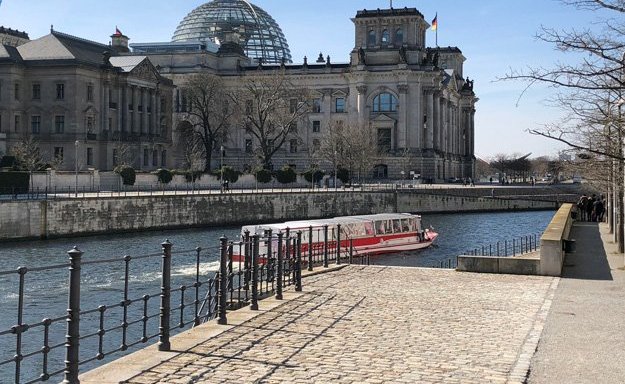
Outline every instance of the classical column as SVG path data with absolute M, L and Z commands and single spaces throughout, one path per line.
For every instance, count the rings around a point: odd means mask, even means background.
M 118 101 L 118 124 L 119 122 L 118 128 L 121 138 L 121 132 L 129 132 L 130 130 L 128 114 L 128 103 L 129 105 L 128 96 L 128 87 L 125 85 L 121 85 L 118 91 L 119 96 Z
M 440 92 L 433 92 L 433 137 L 432 148 L 440 149 L 440 144 L 439 139 L 441 126 L 440 115 Z
M 157 136 L 158 136 L 162 135 L 160 122 L 161 118 L 161 105 L 160 98 L 161 100 L 161 95 L 158 88 L 154 91 L 156 101 L 155 103 L 153 112 L 155 125 L 154 123 L 153 133 Z
M 156 116 L 157 118 L 156 109 L 156 91 L 151 89 L 150 94 L 150 116 L 149 114 L 150 120 L 148 129 L 150 134 L 155 134 L 156 130 L 156 120 L 157 122 Z
M 132 90 L 132 103 L 133 107 L 132 120 L 132 132 L 136 134 L 139 130 L 139 119 L 138 106 L 139 102 L 138 87 L 133 85 Z
M 103 110 L 102 116 L 102 120 L 103 120 L 101 125 L 103 130 L 109 131 L 110 127 L 109 126 L 109 117 L 110 113 L 109 104 L 110 100 L 109 99 L 109 92 L 110 86 L 108 82 L 104 82 L 102 89 L 102 96 L 101 100 L 103 105 L 102 112 Z M 109 139 L 111 136 L 113 132 L 109 132 Z
M 143 134 L 147 134 L 149 130 L 149 118 L 148 109 L 150 102 L 149 93 L 149 89 L 145 88 L 141 88 L 142 100 L 142 122 L 141 133 Z
M 407 101 L 408 85 L 404 84 L 398 85 L 399 99 L 399 112 L 398 116 L 397 137 L 397 148 L 408 148 L 408 137 L 407 118 L 408 108 Z
M 426 106 L 427 110 L 426 114 L 427 118 L 426 127 L 425 140 L 425 144 L 424 148 L 429 149 L 433 149 L 434 133 L 434 95 L 432 90 L 426 90 L 425 93 Z
M 367 86 L 363 85 L 359 85 L 358 87 L 357 85 L 358 97 L 358 121 L 360 126 L 364 126 L 366 119 L 366 100 Z
M 443 99 L 441 108 L 442 120 L 441 133 L 440 137 L 441 149 L 443 152 L 447 152 L 447 142 L 446 138 L 448 133 L 447 132 L 449 124 L 448 118 L 449 118 L 448 112 L 449 106 L 449 102 L 447 99 Z

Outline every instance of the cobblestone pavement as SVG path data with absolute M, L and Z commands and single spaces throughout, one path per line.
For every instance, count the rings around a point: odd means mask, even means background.
M 223 333 L 207 340 L 125 382 L 133 384 L 168 383 L 523 383 L 559 279 L 547 277 L 475 274 L 433 269 L 351 266 L 339 271 L 309 277 L 304 280 L 304 294 Z

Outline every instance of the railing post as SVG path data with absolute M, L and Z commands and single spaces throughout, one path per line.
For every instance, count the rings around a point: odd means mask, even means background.
M 283 233 L 280 231 L 277 236 L 278 240 L 277 261 L 277 274 L 276 278 L 277 282 L 276 289 L 276 299 L 281 300 L 283 299 L 282 287 L 283 281 L 283 248 L 282 244 L 283 240 Z
M 258 310 L 258 276 L 259 254 L 259 235 L 256 234 L 252 236 L 252 260 L 251 289 L 251 299 L 250 310 Z
M 328 260 L 328 226 L 327 224 L 323 226 L 324 230 L 324 244 L 323 253 L 323 265 L 324 269 L 329 267 Z
M 170 334 L 170 323 L 171 301 L 171 255 L 172 243 L 167 240 L 161 244 L 163 252 L 162 257 L 162 280 L 160 299 L 161 297 L 159 320 L 159 332 L 158 351 L 169 351 L 171 347 L 169 338 Z
M 349 240 L 349 263 L 350 265 L 353 264 L 353 249 L 354 251 L 353 244 L 353 240 L 351 237 Z
M 70 384 L 75 384 L 79 383 L 78 377 L 79 369 L 80 319 L 80 288 L 81 266 L 81 258 L 83 254 L 76 246 L 68 252 L 70 261 L 69 274 L 69 289 L 66 341 L 65 345 L 66 351 L 64 377 L 63 383 Z
M 227 271 L 228 267 L 228 241 L 226 237 L 220 237 L 220 266 L 218 288 L 218 324 L 223 325 L 227 325 L 227 316 L 226 312 L 227 304 L 227 289 L 228 275 Z
M 302 292 L 302 266 L 301 268 L 302 260 L 301 256 L 302 236 L 302 232 L 298 230 L 297 234 L 296 263 L 295 268 L 296 272 L 295 287 L 295 292 Z
M 337 224 L 337 235 L 336 242 L 337 246 L 336 257 L 336 264 L 339 265 L 341 264 L 340 257 L 341 259 L 341 225 L 339 224 Z
M 266 253 L 266 262 L 267 278 L 267 282 L 273 281 L 275 278 L 275 262 L 273 258 L 272 235 L 272 230 L 270 229 L 264 231 L 264 235 L 267 242 Z
M 251 257 L 253 250 L 252 251 L 250 232 L 246 230 L 244 233 L 244 289 L 246 292 L 246 300 L 249 290 L 249 286 L 251 270 Z
M 308 242 L 308 268 L 307 266 L 308 271 L 313 271 L 313 228 L 314 227 L 310 226 L 308 232 L 309 241 Z

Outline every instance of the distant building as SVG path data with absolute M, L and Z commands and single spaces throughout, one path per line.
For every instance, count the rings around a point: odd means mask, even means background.
M 475 176 L 474 152 L 476 97 L 473 83 L 463 73 L 464 55 L 458 47 L 426 47 L 426 32 L 430 25 L 416 8 L 361 10 L 354 17 L 355 36 L 349 63 L 335 63 L 322 54 L 301 64 L 292 64 L 287 42 L 278 25 L 267 13 L 245 0 L 214 0 L 195 9 L 180 23 L 172 42 L 128 44 L 129 38 L 116 30 L 109 46 L 91 42 L 57 32 L 17 47 L 0 46 L 0 145 L 10 146 L 26 133 L 37 135 L 45 150 L 70 159 L 67 169 L 71 169 L 74 140 L 81 140 L 82 156 L 92 160 L 88 166 L 110 171 L 116 162 L 115 145 L 132 145 L 136 169 L 150 170 L 156 167 L 181 168 L 184 164 L 184 147 L 181 139 L 190 123 L 182 87 L 193 74 L 204 70 L 222 77 L 227 87 L 235 89 L 242 86 L 247 78 L 264 75 L 278 69 L 284 70 L 292 83 L 310 89 L 312 110 L 297 124 L 297 130 L 271 160 L 275 169 L 287 164 L 302 172 L 312 163 L 312 153 L 326 133 L 329 125 L 339 121 L 363 128 L 362 135 L 373 135 L 379 151 L 370 155 L 378 161 L 368 176 L 379 178 L 398 178 L 412 174 L 434 181 Z M 237 127 L 225 143 L 227 164 L 242 170 L 255 166 L 254 148 L 260 144 L 242 127 Z
M 0 45 L 0 151 L 6 153 L 12 146 L 30 136 L 36 139 L 47 161 L 52 163 L 57 158 L 61 170 L 74 170 L 77 164 L 81 169 L 92 168 L 110 171 L 124 154 L 132 154 L 128 159 L 136 169 L 150 170 L 160 167 L 168 167 L 171 142 L 173 83 L 161 76 L 146 56 L 119 56 L 120 51 L 128 50 L 127 38 L 120 33 L 112 36 L 117 45 L 112 47 L 52 30 L 49 35 L 17 46 Z

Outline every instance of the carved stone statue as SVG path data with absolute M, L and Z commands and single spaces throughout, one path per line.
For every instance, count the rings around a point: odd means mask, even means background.
M 403 45 L 401 48 L 400 46 L 399 53 L 400 59 L 400 63 L 407 63 L 407 54 L 406 49 Z
M 366 55 L 364 50 L 361 46 L 358 51 L 358 64 L 361 65 L 365 65 L 366 63 Z

